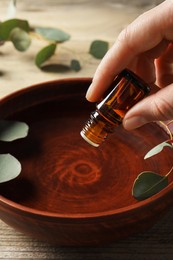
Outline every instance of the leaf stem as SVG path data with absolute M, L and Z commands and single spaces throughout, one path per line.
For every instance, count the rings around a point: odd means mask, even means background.
M 166 177 L 172 172 L 173 168 L 173 165 L 169 171 L 165 176 Z
M 172 120 L 167 123 L 162 122 L 164 121 L 160 121 L 160 122 L 166 129 L 170 137 L 170 140 L 173 140 L 173 136 L 171 131 L 169 127 L 170 124 L 173 123 L 173 120 Z M 169 171 L 165 176 L 166 178 L 173 170 L 173 165 Z
M 173 121 L 173 120 L 172 120 L 167 123 L 167 124 L 162 121 L 159 121 L 160 123 L 161 124 L 165 127 L 170 137 L 170 140 L 173 140 L 173 136 L 171 131 L 169 127 L 168 128 L 169 124 L 171 124 Z

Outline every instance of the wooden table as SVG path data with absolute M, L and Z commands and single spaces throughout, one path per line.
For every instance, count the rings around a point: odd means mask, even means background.
M 123 240 L 117 242 L 113 244 L 100 247 L 85 247 L 55 247 L 35 240 L 27 237 L 24 235 L 13 230 L 12 228 L 1 222 L 0 223 L 0 259 L 47 259 L 70 260 L 131 260 L 173 260 L 173 208 L 165 216 L 161 221 L 160 221 L 151 229 L 142 234 Z
M 136 7 L 128 5 L 126 7 L 120 4 L 121 0 L 112 0 L 108 1 L 98 0 L 76 0 L 72 1 L 66 0 L 24 0 L 26 1 L 18 0 L 16 17 L 22 19 L 27 19 L 31 26 L 42 26 L 59 28 L 67 32 L 71 35 L 71 39 L 63 44 L 59 44 L 56 54 L 51 60 L 52 63 L 56 63 L 67 66 L 72 58 L 76 58 L 80 61 L 82 68 L 78 73 L 73 71 L 54 73 L 46 73 L 38 69 L 34 63 L 34 59 L 39 50 L 48 44 L 46 41 L 41 41 L 37 39 L 33 39 L 30 47 L 27 51 L 23 53 L 16 51 L 10 41 L 3 46 L 0 46 L 0 97 L 8 94 L 14 91 L 31 85 L 38 82 L 47 81 L 60 78 L 71 77 L 92 77 L 96 68 L 100 61 L 91 57 L 88 53 L 90 44 L 94 40 L 99 39 L 108 41 L 111 46 L 119 32 L 142 12 L 150 7 L 148 5 L 136 8 Z M 7 16 L 6 14 L 9 1 L 5 0 L 0 0 L 0 20 L 5 20 Z M 147 0 L 141 2 L 153 2 Z M 132 2 L 137 2 L 137 0 L 133 0 Z
M 77 57 L 81 61 L 82 69 L 78 72 L 73 71 L 54 73 L 46 73 L 38 69 L 34 64 L 34 58 L 39 49 L 45 46 L 45 42 L 34 39 L 30 48 L 26 53 L 18 53 L 9 42 L 0 48 L 0 98 L 12 92 L 39 82 L 68 77 L 92 77 L 99 61 L 91 57 L 88 52 L 91 41 L 98 39 L 107 40 L 111 45 L 118 34 L 122 29 L 138 15 L 152 6 L 152 1 L 134 1 L 129 1 L 134 4 L 130 6 L 128 1 L 107 1 L 97 0 L 93 1 L 81 0 L 76 1 L 44 0 L 35 1 L 31 0 L 18 0 L 17 18 L 28 19 L 31 25 L 57 27 L 71 33 L 71 40 L 59 46 L 56 54 L 50 62 L 62 64 L 69 64 L 70 60 Z M 88 259 L 93 260 L 97 259 L 101 260 L 114 259 L 136 259 L 140 260 L 145 259 L 149 260 L 160 259 L 167 260 L 173 258 L 173 209 L 169 209 L 171 210 L 151 229 L 142 234 L 120 241 L 110 245 L 106 245 L 99 248 L 95 247 L 91 248 L 78 248 L 56 247 L 37 241 L 19 233 L 0 221 L 0 259 L 38 259 L 81 260 Z M 0 0 L 0 16 L 2 20 L 6 18 L 7 0 Z M 128 2 L 124 6 L 120 3 Z M 150 6 L 145 4 L 150 2 Z M 160 1 L 153 1 L 155 3 Z

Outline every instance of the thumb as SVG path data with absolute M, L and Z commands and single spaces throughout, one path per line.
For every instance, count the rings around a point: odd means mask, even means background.
M 161 121 L 173 119 L 173 84 L 170 85 L 160 90 L 156 93 L 152 95 L 149 96 L 138 103 L 128 111 L 124 118 L 123 123 L 124 128 L 128 130 L 131 130 L 139 127 L 147 123 L 155 121 Z

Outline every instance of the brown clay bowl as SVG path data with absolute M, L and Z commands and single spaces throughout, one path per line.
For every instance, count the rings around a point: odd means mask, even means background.
M 149 199 L 140 202 L 134 199 L 131 193 L 134 180 L 141 171 L 152 170 L 161 173 L 166 173 L 172 165 L 173 153 L 163 152 L 161 156 L 156 156 L 151 159 L 144 161 L 143 157 L 150 148 L 167 139 L 166 132 L 155 124 L 149 124 L 135 131 L 127 132 L 121 127 L 117 127 L 116 131 L 98 148 L 92 147 L 81 138 L 80 131 L 95 105 L 85 101 L 85 94 L 91 79 L 67 79 L 39 84 L 14 93 L 0 100 L 0 118 L 6 118 L 24 121 L 31 127 L 27 138 L 18 140 L 11 143 L 0 143 L 0 153 L 10 152 L 22 163 L 22 174 L 14 180 L 0 184 L 0 218 L 9 225 L 35 238 L 59 245 L 98 245 L 110 242 L 144 231 L 153 225 L 173 203 L 173 180 L 170 176 L 169 186 Z

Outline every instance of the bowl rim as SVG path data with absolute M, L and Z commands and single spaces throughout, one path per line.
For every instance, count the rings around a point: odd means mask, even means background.
M 168 195 L 172 191 L 173 193 L 173 182 L 168 185 L 168 186 L 158 193 L 149 198 L 146 199 L 142 201 L 136 201 L 136 203 L 116 209 L 97 212 L 87 213 L 64 213 L 66 214 L 61 213 L 48 211 L 40 210 L 22 205 L 6 198 L 1 195 L 0 196 L 0 205 L 3 204 L 7 207 L 7 206 L 12 207 L 12 208 L 21 212 L 39 216 L 46 217 L 64 219 L 91 219 L 111 216 L 120 215 L 126 212 L 127 213 L 134 211 L 134 212 L 140 210 L 143 208 L 147 207 L 147 208 L 157 201 L 161 200 Z
M 173 180 L 170 184 L 161 191 L 151 197 L 146 199 L 142 201 L 137 201 L 136 199 L 136 203 L 116 209 L 112 210 L 107 210 L 98 212 L 86 213 L 67 213 L 63 214 L 63 213 L 54 212 L 43 210 L 38 210 L 34 208 L 22 205 L 7 198 L 1 195 L 0 196 L 0 206 L 3 205 L 6 207 L 11 207 L 15 209 L 16 210 L 21 211 L 24 213 L 28 213 L 32 215 L 35 215 L 45 217 L 64 219 L 82 219 L 91 218 L 106 217 L 115 215 L 119 215 L 125 213 L 138 210 L 144 207 L 149 207 L 147 206 L 151 205 L 157 201 L 161 200 L 165 197 L 170 193 L 173 192 Z M 4 103 L 10 99 L 17 97 L 23 93 L 27 93 L 39 88 L 57 83 L 66 82 L 76 81 L 80 82 L 81 81 L 91 83 L 92 79 L 91 77 L 73 77 L 75 78 L 68 77 L 70 78 L 65 78 L 46 81 L 40 82 L 23 88 L 6 95 L 0 99 L 0 103 Z

